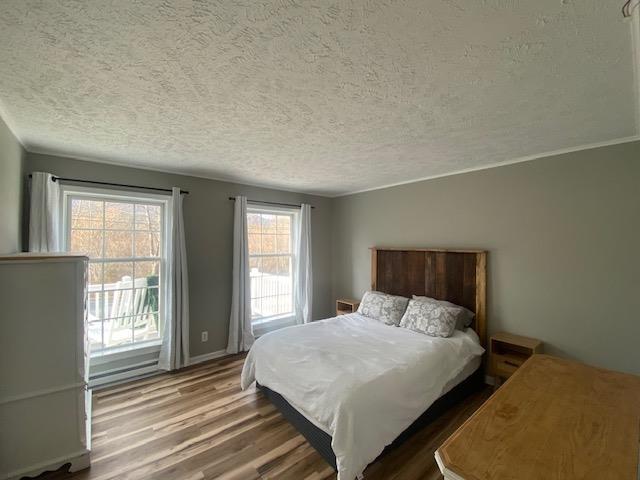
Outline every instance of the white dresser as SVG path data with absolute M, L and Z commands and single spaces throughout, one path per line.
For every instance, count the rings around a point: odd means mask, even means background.
M 22 254 L 0 257 L 0 479 L 19 478 L 24 475 L 33 475 L 71 463 L 71 471 L 89 467 L 90 439 L 90 392 L 88 388 L 88 358 L 86 318 L 85 311 L 87 257 L 62 254 Z

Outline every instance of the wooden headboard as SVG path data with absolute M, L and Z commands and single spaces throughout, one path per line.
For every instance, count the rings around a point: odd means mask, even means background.
M 461 305 L 475 312 L 474 329 L 480 338 L 481 343 L 486 349 L 486 262 L 487 252 L 482 250 L 455 250 L 420 248 L 393 248 L 371 247 L 371 289 L 382 292 L 411 298 L 412 295 L 423 295 Z

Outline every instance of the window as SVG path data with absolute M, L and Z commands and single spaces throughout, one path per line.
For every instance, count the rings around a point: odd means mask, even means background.
M 91 355 L 96 355 L 141 347 L 160 342 L 164 299 L 163 289 L 167 247 L 166 238 L 168 199 L 157 196 L 135 196 L 108 194 L 103 191 L 71 190 L 63 192 L 64 207 L 63 224 L 66 251 L 82 253 L 89 256 L 87 309 L 89 326 L 88 332 Z
M 249 207 L 247 212 L 250 268 L 251 302 L 252 317 L 254 324 L 287 317 L 294 316 L 293 277 L 294 256 L 293 254 L 295 211 L 285 210 L 277 210 Z

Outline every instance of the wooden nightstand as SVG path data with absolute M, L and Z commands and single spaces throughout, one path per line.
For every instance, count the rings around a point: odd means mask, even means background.
M 341 315 L 356 312 L 359 306 L 360 302 L 359 300 L 343 298 L 336 301 L 336 315 Z
M 490 370 L 496 381 L 495 386 L 498 387 L 502 381 L 510 377 L 528 358 L 534 354 L 542 352 L 542 342 L 536 339 L 502 332 L 491 335 L 489 347 L 490 349 Z

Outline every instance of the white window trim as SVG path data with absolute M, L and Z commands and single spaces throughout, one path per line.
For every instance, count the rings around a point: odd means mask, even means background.
M 297 226 L 299 219 L 299 209 L 292 207 L 266 206 L 262 204 L 248 202 L 247 209 L 247 214 L 254 213 L 282 215 L 287 214 L 291 216 L 291 236 L 290 240 L 291 254 L 266 254 L 276 256 L 290 255 L 292 260 L 292 290 L 293 310 L 291 314 L 281 314 L 268 317 L 262 317 L 252 321 L 254 335 L 258 337 L 271 331 L 296 324 L 296 302 L 295 298 L 296 286 L 297 257 L 296 253 L 297 237 Z M 251 253 L 248 257 L 251 258 Z
M 118 201 L 147 204 L 154 203 L 162 205 L 163 209 L 163 232 L 162 252 L 159 258 L 161 277 L 165 277 L 168 270 L 168 265 L 171 261 L 171 247 L 172 197 L 168 195 L 98 187 L 80 186 L 69 184 L 60 184 L 60 211 L 59 228 L 62 250 L 67 251 L 69 244 L 69 236 L 68 219 L 70 197 L 76 197 L 80 196 L 89 199 L 104 200 L 108 198 Z M 125 358 L 135 357 L 145 352 L 159 351 L 162 343 L 162 338 L 159 339 L 135 343 L 101 350 L 90 354 L 91 360 L 100 363 L 104 363 Z M 158 312 L 160 325 L 169 325 L 167 313 L 164 307 L 165 301 L 161 301 Z M 144 260 L 145 257 L 119 257 L 116 261 L 120 262 L 138 260 Z M 166 297 L 167 287 L 158 286 L 162 291 L 162 299 Z M 159 260 L 155 257 L 148 257 L 153 260 Z
M 118 347 L 114 347 L 110 349 L 97 352 L 91 356 L 91 365 L 100 365 L 123 359 L 131 358 L 153 353 L 159 353 L 162 342 L 161 338 L 156 340 L 151 340 L 134 344 L 135 348 L 126 345 Z
M 297 324 L 295 315 L 292 316 L 287 316 L 271 317 L 270 320 L 253 323 L 253 332 L 255 337 L 257 338 L 269 332 Z

